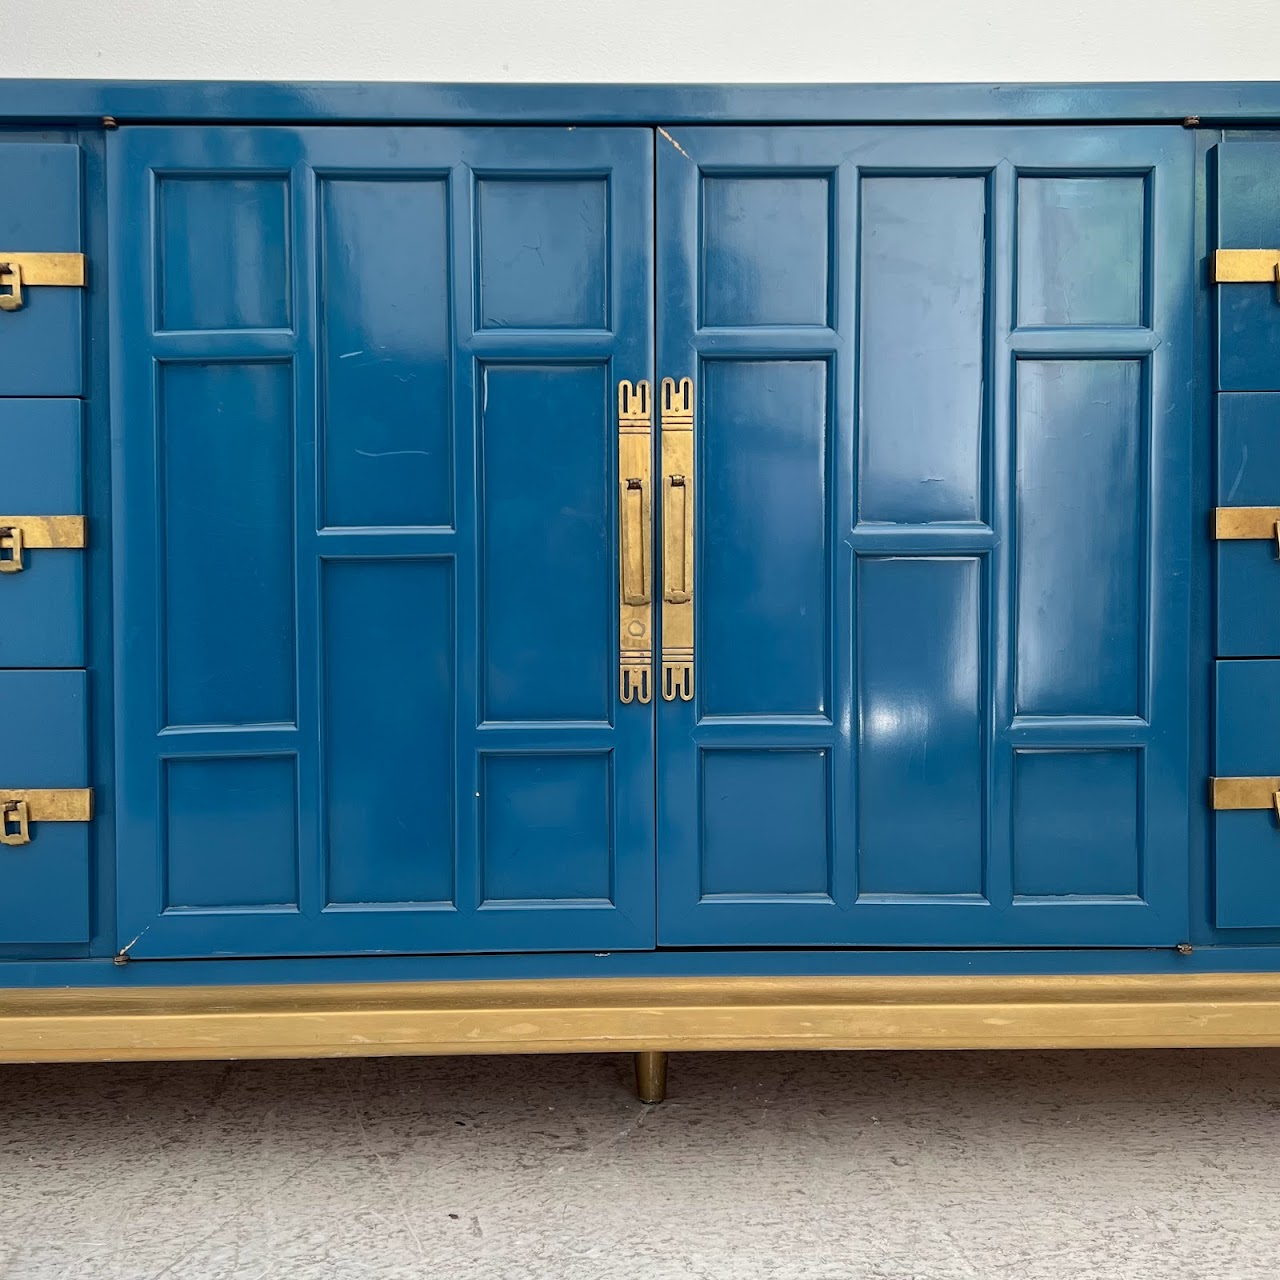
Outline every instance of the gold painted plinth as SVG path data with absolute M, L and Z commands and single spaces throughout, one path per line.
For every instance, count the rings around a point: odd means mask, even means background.
M 1280 974 L 1101 977 L 786 978 L 550 980 L 236 987 L 22 990 L 0 991 L 0 1062 L 310 1057 L 543 1052 L 637 1052 L 665 1050 L 1064 1048 L 1280 1045 Z

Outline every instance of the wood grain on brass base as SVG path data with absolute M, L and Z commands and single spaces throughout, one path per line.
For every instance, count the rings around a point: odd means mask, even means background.
M 0 1062 L 254 1058 L 540 1052 L 685 1050 L 1136 1047 L 1280 1045 L 1280 974 L 1111 976 L 653 979 L 552 980 L 240 987 L 14 990 L 0 992 Z

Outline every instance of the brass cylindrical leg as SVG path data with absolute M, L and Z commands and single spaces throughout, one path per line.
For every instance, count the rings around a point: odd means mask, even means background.
M 666 1051 L 644 1051 L 635 1053 L 634 1060 L 637 1093 L 640 1100 L 648 1104 L 662 1103 L 666 1099 L 668 1055 Z

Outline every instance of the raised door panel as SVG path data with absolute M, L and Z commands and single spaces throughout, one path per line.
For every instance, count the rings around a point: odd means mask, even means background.
M 659 942 L 669 945 L 1141 945 L 1176 942 L 1186 935 L 1188 780 L 1186 566 L 1189 542 L 1192 142 L 1181 129 L 670 129 L 658 141 L 659 375 L 693 382 L 693 696 L 658 704 Z
M 612 949 L 653 945 L 652 707 L 618 701 L 617 381 L 652 377 L 652 136 L 647 130 L 262 129 L 123 129 L 109 140 L 115 250 L 114 426 L 120 471 L 116 511 L 120 814 L 120 930 L 134 959 L 174 955 Z

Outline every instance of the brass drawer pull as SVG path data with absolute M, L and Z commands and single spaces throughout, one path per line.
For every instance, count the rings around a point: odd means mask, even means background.
M 30 824 L 42 822 L 90 822 L 93 814 L 92 793 L 91 789 L 44 789 L 10 790 L 0 789 L 0 844 L 10 846 L 26 845 L 31 842 Z
M 16 312 L 25 306 L 24 289 L 32 287 L 85 287 L 87 274 L 85 256 L 81 253 L 35 253 L 0 251 L 0 311 Z
M 665 377 L 661 385 L 661 443 L 664 503 L 663 508 L 663 629 L 662 696 L 665 701 L 692 701 L 694 694 L 694 546 L 696 515 L 694 483 L 694 386 L 689 377 L 677 381 Z
M 652 472 L 652 402 L 650 382 L 621 380 L 618 385 L 619 550 L 619 701 L 647 704 L 652 700 L 652 546 L 651 482 Z
M 1274 810 L 1280 822 L 1280 777 L 1216 777 L 1211 780 L 1211 794 L 1212 806 L 1215 811 L 1248 810 Z
M 1280 507 L 1220 507 L 1215 510 L 1215 539 L 1220 540 L 1255 540 L 1274 539 L 1280 555 Z
M 0 515 L 0 573 L 18 573 L 26 567 L 24 553 L 32 549 L 83 549 L 86 544 L 86 519 L 82 516 L 34 516 Z

